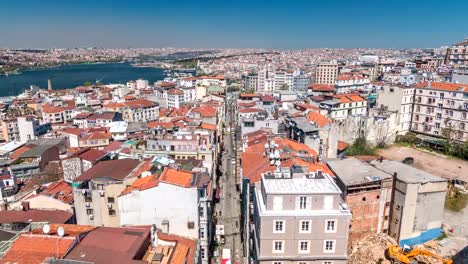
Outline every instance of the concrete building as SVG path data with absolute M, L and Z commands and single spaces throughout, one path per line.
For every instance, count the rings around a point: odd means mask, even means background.
M 273 172 L 268 172 L 262 175 L 261 182 L 256 182 L 254 190 L 254 211 L 252 228 L 253 232 L 253 250 L 256 263 L 279 263 L 283 264 L 290 263 L 346 263 L 347 254 L 349 223 L 351 215 L 340 196 L 341 191 L 329 175 L 320 171 L 309 171 L 307 166 L 294 166 L 279 168 Z
M 388 233 L 391 204 L 392 190 L 392 176 L 379 170 L 367 163 L 359 161 L 355 158 L 347 158 L 340 160 L 330 160 L 326 162 L 336 176 L 336 182 L 342 191 L 342 195 L 352 214 L 350 225 L 350 243 L 354 244 L 369 235 L 374 233 Z
M 30 140 L 37 139 L 37 137 L 43 135 L 52 128 L 51 127 L 49 123 L 41 124 L 40 123 L 38 119 L 32 116 L 22 116 L 24 117 L 19 117 L 17 118 L 19 137 L 20 141 L 25 142 Z
M 308 91 L 308 86 L 310 85 L 311 81 L 311 80 L 310 76 L 300 75 L 296 76 L 294 76 L 292 90 L 295 91 L 303 93 L 307 93 Z
M 149 175 L 136 180 L 131 186 L 122 191 L 118 198 L 120 221 L 121 226 L 144 225 L 155 225 L 159 227 L 166 233 L 170 233 L 198 240 L 199 248 L 200 264 L 207 264 L 209 259 L 209 246 L 211 242 L 212 234 L 211 210 L 212 206 L 210 196 L 212 192 L 210 188 L 210 178 L 208 174 L 196 174 L 191 172 L 173 169 L 166 167 L 159 177 L 155 175 Z
M 150 170 L 148 163 L 130 159 L 123 159 L 119 160 L 102 161 L 87 170 L 74 180 L 73 185 L 73 190 L 76 219 L 78 224 L 98 226 L 120 226 L 120 216 L 117 198 L 126 187 L 131 185 L 143 172 Z
M 327 84 L 334 85 L 336 81 L 338 74 L 338 63 L 335 61 L 331 61 L 327 62 L 322 62 L 317 65 L 315 73 L 315 83 L 318 84 Z
M 366 115 L 367 111 L 367 101 L 360 96 L 355 94 L 349 95 L 336 95 L 332 100 L 328 100 L 320 102 L 319 106 L 321 110 L 321 112 L 328 116 L 333 120 L 341 120 L 345 119 L 349 116 L 356 115 Z
M 416 85 L 413 113 L 412 124 L 411 130 L 418 133 L 445 137 L 453 140 L 464 141 L 468 140 L 468 85 L 450 83 L 432 82 L 425 82 Z
M 5 119 L 1 121 L 3 139 L 6 141 L 20 141 L 20 137 L 18 127 L 18 123 L 17 119 L 13 118 L 9 119 Z
M 395 187 L 393 191 L 392 205 L 388 232 L 394 238 L 402 245 L 406 244 L 409 245 L 420 244 L 440 236 L 446 193 L 448 184 L 447 180 L 427 173 L 397 161 L 382 160 L 384 161 L 372 161 L 370 164 L 379 170 L 391 175 L 396 174 L 396 178 Z
M 258 75 L 246 75 L 248 76 L 243 76 L 244 89 L 247 91 L 251 90 L 252 91 L 257 91 L 258 81 Z
M 446 64 L 459 65 L 468 65 L 468 38 L 463 41 L 458 43 L 453 44 L 447 51 L 445 62 Z
M 368 85 L 370 82 L 369 78 L 365 77 L 361 75 L 345 74 L 343 73 L 338 76 L 334 84 L 335 84 L 335 93 L 338 94 L 349 93 L 358 90 L 364 90 L 366 85 Z
M 377 90 L 378 97 L 377 100 L 377 107 L 391 111 L 395 111 L 397 114 L 397 134 L 404 134 L 411 129 L 411 121 L 413 109 L 413 100 L 415 89 L 414 87 L 400 85 L 396 86 L 390 85 L 384 85 L 381 89 Z
M 185 96 L 183 91 L 179 89 L 171 89 L 167 91 L 167 107 L 170 108 L 180 108 L 185 101 Z

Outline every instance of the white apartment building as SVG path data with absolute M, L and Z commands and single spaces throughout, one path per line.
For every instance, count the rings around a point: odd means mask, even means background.
M 149 87 L 149 83 L 148 80 L 141 79 L 137 79 L 139 80 L 136 80 L 136 89 L 145 89 Z
M 335 92 L 338 94 L 348 93 L 352 92 L 356 90 L 365 90 L 365 86 L 366 86 L 370 83 L 370 79 L 366 77 L 362 76 L 353 75 L 345 74 L 340 74 L 335 82 Z
M 456 140 L 463 141 L 467 141 L 468 137 L 468 85 L 464 84 L 433 82 L 425 82 L 416 85 L 412 124 L 411 131 L 437 136 L 448 137 Z
M 321 114 L 327 115 L 334 120 L 345 120 L 348 116 L 357 115 L 366 115 L 367 111 L 367 101 L 359 95 L 353 94 L 348 95 L 336 95 L 333 100 L 328 100 L 320 102 L 319 106 L 321 110 Z
M 413 104 L 413 99 L 415 88 L 413 87 L 400 85 L 396 86 L 392 85 L 384 85 L 381 89 L 377 90 L 378 95 L 377 102 L 377 108 L 383 108 L 387 110 L 397 112 L 397 126 L 396 130 L 399 135 L 405 134 L 406 132 L 410 131 L 411 127 L 411 123 Z
M 167 91 L 167 107 L 170 108 L 180 108 L 180 107 L 185 101 L 184 102 L 185 97 L 185 93 L 182 90 L 174 88 Z
M 338 75 L 338 63 L 335 61 L 331 61 L 327 62 L 323 62 L 319 63 L 316 67 L 315 74 L 315 83 L 318 84 L 329 84 L 334 85 Z
M 173 169 L 165 168 L 159 178 L 153 175 L 149 175 L 136 180 L 132 185 L 123 191 L 118 197 L 118 204 L 120 219 L 120 225 L 124 226 L 145 225 L 155 225 L 162 228 L 165 233 L 174 234 L 191 238 L 198 240 L 199 252 L 199 256 L 201 256 L 201 264 L 208 264 L 209 248 L 211 233 L 211 206 L 207 188 L 209 180 L 209 175 L 195 175 L 191 172 L 182 171 Z

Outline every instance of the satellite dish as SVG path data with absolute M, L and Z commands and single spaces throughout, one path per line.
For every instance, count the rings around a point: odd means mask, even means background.
M 279 155 L 279 150 L 277 148 L 274 152 L 275 155 Z
M 50 225 L 46 224 L 42 227 L 42 230 L 44 234 L 48 234 L 50 231 Z
M 159 170 L 161 170 L 162 166 L 161 168 L 161 165 L 158 165 L 157 168 Z
M 274 165 L 275 161 L 273 160 L 271 160 L 270 163 L 270 165 Z
M 278 159 L 275 164 L 277 165 L 275 166 L 280 166 L 281 164 L 281 163 Z
M 64 237 L 65 233 L 65 231 L 63 227 L 59 227 L 57 231 L 57 232 L 60 237 Z
M 264 147 L 267 148 L 269 147 L 269 144 L 267 143 L 265 143 Z
M 270 153 L 269 155 L 270 159 L 273 159 L 274 157 L 274 153 Z
M 275 159 L 279 159 L 280 158 L 280 154 L 279 153 L 275 153 Z

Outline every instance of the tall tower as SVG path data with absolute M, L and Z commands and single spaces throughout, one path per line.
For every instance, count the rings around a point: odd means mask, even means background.
M 48 79 L 48 89 L 49 91 L 54 90 L 52 88 L 52 84 L 51 79 Z

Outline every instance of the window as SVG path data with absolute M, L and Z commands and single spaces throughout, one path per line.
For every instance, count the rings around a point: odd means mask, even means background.
M 311 221 L 309 220 L 301 220 L 300 223 L 300 228 L 299 233 L 310 233 L 311 231 Z
M 202 248 L 200 250 L 200 257 L 203 259 L 205 259 L 205 250 L 206 249 Z
M 114 203 L 115 201 L 114 197 L 107 197 L 108 203 Z
M 324 253 L 334 253 L 335 251 L 335 240 L 325 240 L 324 243 Z
M 283 220 L 275 220 L 274 222 L 274 226 L 273 233 L 284 233 L 285 231 L 285 221 Z
M 322 262 L 322 264 L 333 264 L 333 262 L 331 261 L 326 261 Z
M 324 197 L 324 210 L 329 210 L 333 209 L 333 196 L 332 196 L 329 195 Z
M 271 263 L 275 264 L 282 264 L 282 262 L 278 261 L 275 261 Z
M 97 189 L 100 190 L 104 190 L 104 185 L 102 184 L 97 184 Z
M 116 215 L 116 211 L 113 209 L 109 209 L 108 213 L 109 213 L 110 216 L 115 216 Z
M 90 196 L 86 195 L 88 196 L 85 196 L 85 202 L 87 203 L 91 203 L 92 201 L 92 196 L 88 195 Z
M 305 241 L 301 240 L 298 243 L 298 253 L 308 253 L 310 252 L 310 248 L 309 245 L 310 245 L 309 241 Z
M 325 220 L 325 232 L 328 233 L 335 233 L 337 230 L 337 223 L 336 225 L 337 221 L 335 220 Z
M 303 210 L 306 209 L 307 205 L 307 197 L 303 196 L 299 197 L 299 209 Z
M 276 253 L 284 253 L 284 241 L 274 240 L 273 243 L 273 251 L 271 252 Z
M 86 209 L 87 216 L 88 215 L 92 215 L 93 213 L 93 209 Z
M 201 239 L 205 238 L 205 232 L 204 228 L 200 228 L 200 238 L 203 238 Z

